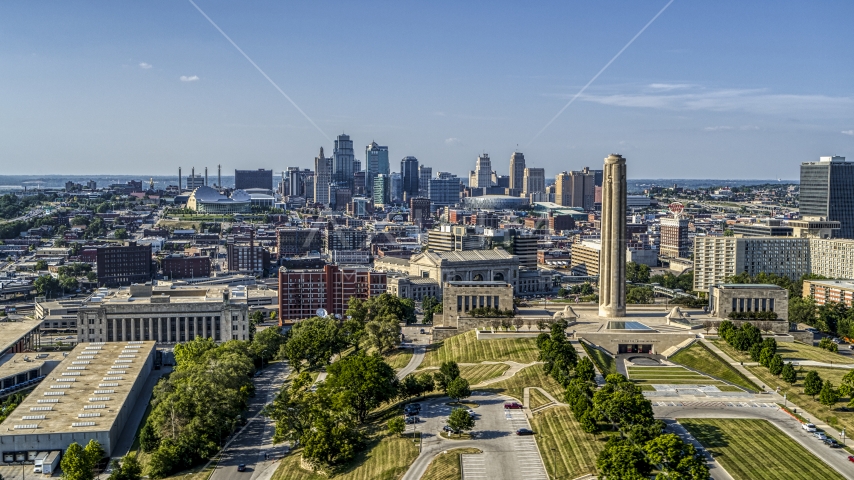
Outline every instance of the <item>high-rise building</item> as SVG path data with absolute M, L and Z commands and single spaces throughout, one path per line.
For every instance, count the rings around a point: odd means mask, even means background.
M 523 172 L 523 195 L 527 196 L 531 194 L 541 194 L 545 192 L 545 174 L 543 168 L 525 168 Z
M 475 170 L 472 173 L 469 187 L 474 188 L 486 188 L 492 186 L 492 170 L 491 161 L 488 154 L 484 153 L 478 157 Z
M 460 202 L 460 188 L 461 184 L 458 177 L 447 172 L 439 172 L 438 178 L 430 179 L 429 198 L 434 206 L 453 206 Z
M 410 209 L 410 221 L 421 228 L 423 228 L 432 216 L 431 213 L 431 203 L 428 198 L 420 197 L 414 197 L 409 201 Z
M 374 205 L 380 206 L 390 204 L 391 196 L 391 179 L 389 175 L 385 174 L 378 174 L 374 179 L 372 189 L 372 197 Z
M 314 202 L 326 205 L 330 204 L 329 190 L 329 186 L 332 180 L 332 175 L 333 159 L 324 156 L 323 148 L 321 146 L 319 156 L 315 158 L 314 194 Z
M 367 174 L 366 183 L 369 187 L 373 185 L 373 180 L 378 174 L 389 175 L 390 171 L 389 165 L 388 148 L 387 146 L 380 146 L 375 142 L 372 143 L 366 147 L 366 168 Z
M 520 152 L 514 152 L 511 157 L 510 161 L 509 176 L 510 179 L 509 184 L 509 188 L 524 191 L 524 180 L 526 165 L 524 154 Z
M 283 193 L 289 196 L 302 196 L 304 195 L 303 191 L 304 185 L 299 167 L 287 167 L 287 181 L 288 189 Z
M 407 156 L 402 159 L 400 173 L 402 181 L 402 192 L 407 200 L 419 194 L 419 167 L 417 158 L 412 156 Z
M 398 172 L 392 172 L 390 175 L 390 199 L 392 203 L 398 203 L 402 202 L 403 190 L 402 175 Z
M 273 189 L 273 170 L 257 169 L 259 170 L 235 170 L 235 189 L 262 189 L 272 191 Z
M 341 268 L 335 265 L 319 263 L 308 268 L 290 269 L 282 267 L 279 272 L 279 322 L 298 320 L 314 317 L 319 309 L 324 309 L 328 315 L 344 316 L 351 298 L 365 299 L 383 294 L 387 288 L 387 275 L 383 272 L 374 272 L 368 268 L 358 267 Z
M 197 188 L 204 186 L 204 177 L 201 175 L 196 175 L 192 172 L 191 175 L 187 177 L 186 182 L 186 189 L 191 191 Z
M 353 175 L 352 177 L 355 158 L 354 154 L 353 141 L 351 141 L 349 135 L 341 134 L 336 139 L 334 143 L 334 148 L 332 160 L 332 181 L 338 183 L 350 186 L 352 183 Z
M 797 280 L 803 275 L 810 272 L 810 239 L 785 237 L 715 237 L 699 236 L 694 238 L 694 291 L 708 291 L 709 287 L 725 282 L 727 278 L 743 273 L 754 276 L 760 273 L 775 274 Z
M 845 161 L 845 157 L 837 156 L 821 157 L 818 162 L 806 162 L 801 164 L 800 177 L 800 214 L 802 219 L 811 220 L 838 221 L 842 224 L 840 229 L 833 233 L 839 238 L 854 239 L 854 163 Z
M 627 202 L 626 161 L 622 156 L 613 154 L 605 159 L 605 169 L 607 181 L 603 184 L 603 200 L 601 222 L 600 285 L 599 317 L 624 317 L 626 310 L 626 250 L 627 246 L 626 231 Z
M 111 287 L 126 286 L 135 283 L 144 283 L 150 281 L 152 276 L 152 245 L 138 245 L 134 242 L 127 242 L 126 246 L 118 246 L 98 247 L 96 255 L 96 268 L 98 287 Z
M 432 176 L 432 168 L 423 165 L 419 165 L 419 196 L 429 198 L 430 181 Z
M 660 252 L 662 256 L 677 258 L 688 258 L 690 254 L 691 243 L 688 234 L 689 219 L 678 217 L 671 218 L 662 218 L 660 224 Z
M 595 197 L 595 191 L 597 176 L 601 184 L 601 171 L 591 171 L 587 166 L 583 170 L 577 171 L 561 172 L 556 176 L 555 189 L 555 203 L 564 206 L 569 206 L 589 210 L 593 208 Z

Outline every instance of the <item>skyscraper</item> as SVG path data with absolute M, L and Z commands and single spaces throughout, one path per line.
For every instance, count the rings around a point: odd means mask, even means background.
M 263 189 L 273 191 L 273 170 L 258 169 L 256 170 L 235 170 L 235 189 Z
M 412 198 L 419 195 L 419 167 L 417 158 L 412 156 L 407 156 L 402 159 L 400 172 L 402 181 L 402 194 L 404 194 L 407 201 Z
M 523 195 L 526 196 L 533 194 L 543 194 L 545 191 L 545 174 L 543 168 L 524 168 L 523 189 Z
M 458 177 L 446 172 L 439 172 L 438 178 L 430 179 L 429 198 L 434 206 L 453 206 L 460 202 L 460 181 Z
M 333 159 L 324 156 L 323 148 L 321 146 L 319 156 L 315 158 L 314 196 L 315 203 L 321 203 L 328 206 L 330 202 L 329 193 L 329 186 L 331 182 L 333 165 Z
M 592 209 L 594 204 L 597 173 L 601 185 L 601 170 L 590 170 L 587 166 L 583 170 L 579 171 L 562 172 L 556 176 L 555 191 L 555 203 L 560 205 L 580 208 L 586 210 Z
M 332 172 L 332 181 L 337 183 L 344 184 L 348 186 L 352 186 L 354 162 L 355 158 L 354 154 L 353 143 L 350 139 L 349 135 L 343 134 L 336 137 L 333 155 Z
M 390 175 L 390 201 L 393 203 L 400 203 L 402 200 L 402 178 L 400 172 L 392 172 Z
M 491 161 L 487 153 L 478 156 L 475 169 L 470 177 L 470 183 L 469 187 L 474 188 L 484 188 L 492 186 L 492 172 Z
M 625 159 L 621 155 L 611 154 L 605 161 L 601 226 L 600 277 L 599 317 L 624 317 L 626 312 L 626 253 L 627 249 L 626 228 L 627 202 L 626 167 Z
M 511 157 L 510 161 L 509 176 L 510 177 L 509 188 L 513 189 L 524 190 L 524 173 L 526 166 L 524 155 L 520 152 L 514 152 Z
M 379 145 L 375 142 L 372 143 L 366 147 L 365 157 L 366 161 L 366 167 L 367 175 L 366 182 L 368 186 L 373 186 L 373 180 L 378 174 L 389 175 L 390 171 L 389 168 L 388 147 Z
M 845 161 L 845 157 L 837 156 L 821 157 L 818 162 L 806 162 L 801 164 L 800 177 L 800 215 L 804 220 L 840 221 L 841 227 L 834 235 L 839 238 L 854 239 L 854 163 Z
M 374 179 L 372 187 L 372 197 L 374 205 L 380 206 L 390 204 L 391 182 L 390 176 L 385 174 L 378 174 Z
M 418 169 L 419 173 L 419 196 L 429 198 L 430 181 L 432 176 L 432 168 L 423 165 L 419 165 Z

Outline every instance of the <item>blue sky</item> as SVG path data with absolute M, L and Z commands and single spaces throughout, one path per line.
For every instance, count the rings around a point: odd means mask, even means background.
M 543 166 L 550 177 L 562 170 L 598 167 L 609 153 L 622 153 L 628 160 L 630 178 L 798 178 L 798 163 L 833 154 L 854 157 L 854 38 L 850 33 L 854 2 L 700 2 L 676 0 L 540 137 L 532 138 L 664 5 L 667 1 L 597 2 L 233 2 L 197 0 L 198 5 L 306 112 L 326 135 L 316 129 L 186 0 L 134 2 L 0 2 L 0 167 L 4 174 L 63 173 L 168 174 L 182 167 L 264 168 L 309 167 L 320 146 L 331 152 L 333 136 L 346 131 L 355 140 L 358 159 L 372 140 L 389 147 L 393 168 L 408 154 L 435 169 L 465 175 L 481 152 L 489 153 L 498 172 L 506 174 L 511 153 L 518 147 L 530 166 Z

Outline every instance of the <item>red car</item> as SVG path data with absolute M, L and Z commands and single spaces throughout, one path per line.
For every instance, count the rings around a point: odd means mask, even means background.
M 854 455 L 850 455 L 847 457 L 848 461 L 853 462 L 854 462 Z
M 517 402 L 509 402 L 504 404 L 504 408 L 507 409 L 522 409 L 523 405 Z

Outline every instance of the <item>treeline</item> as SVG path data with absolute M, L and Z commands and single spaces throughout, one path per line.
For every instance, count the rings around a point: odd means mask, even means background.
M 154 390 L 151 411 L 140 432 L 140 449 L 151 454 L 145 472 L 151 478 L 162 478 L 174 472 L 189 468 L 214 455 L 226 439 L 244 419 L 242 415 L 246 408 L 248 399 L 254 392 L 254 385 L 251 380 L 258 358 L 255 352 L 266 347 L 254 342 L 232 340 L 218 345 L 210 338 L 198 338 L 190 342 L 176 345 L 175 350 L 176 367 L 169 377 L 159 381 Z M 264 337 L 280 336 L 274 329 L 266 329 Z
M 597 389 L 595 382 L 595 370 L 591 361 L 586 357 L 579 360 L 575 348 L 566 337 L 567 322 L 561 321 L 552 324 L 550 333 L 541 333 L 536 340 L 545 372 L 565 387 L 565 399 L 584 432 L 595 433 L 609 427 L 619 434 L 610 436 L 605 448 L 597 457 L 597 467 L 603 478 L 647 478 L 655 470 L 662 472 L 666 478 L 678 478 L 694 480 L 705 480 L 709 478 L 709 472 L 702 458 L 691 444 L 683 442 L 676 434 L 663 434 L 665 425 L 661 420 L 655 420 L 651 403 L 643 395 L 640 388 L 620 374 L 607 375 L 604 387 Z
M 43 194 L 22 197 L 12 194 L 0 195 L 0 219 L 9 219 L 18 217 L 24 214 L 28 210 L 34 206 L 46 201 L 51 201 L 56 198 L 54 194 L 50 196 Z
M 789 321 L 795 323 L 804 323 L 832 336 L 854 338 L 854 309 L 838 302 L 828 302 L 820 306 L 811 298 L 799 298 L 790 300 L 789 309 Z
M 0 239 L 7 239 L 18 238 L 22 232 L 25 232 L 30 229 L 47 225 L 56 226 L 58 221 L 53 217 L 38 217 L 38 218 L 27 220 L 21 220 L 0 224 Z

